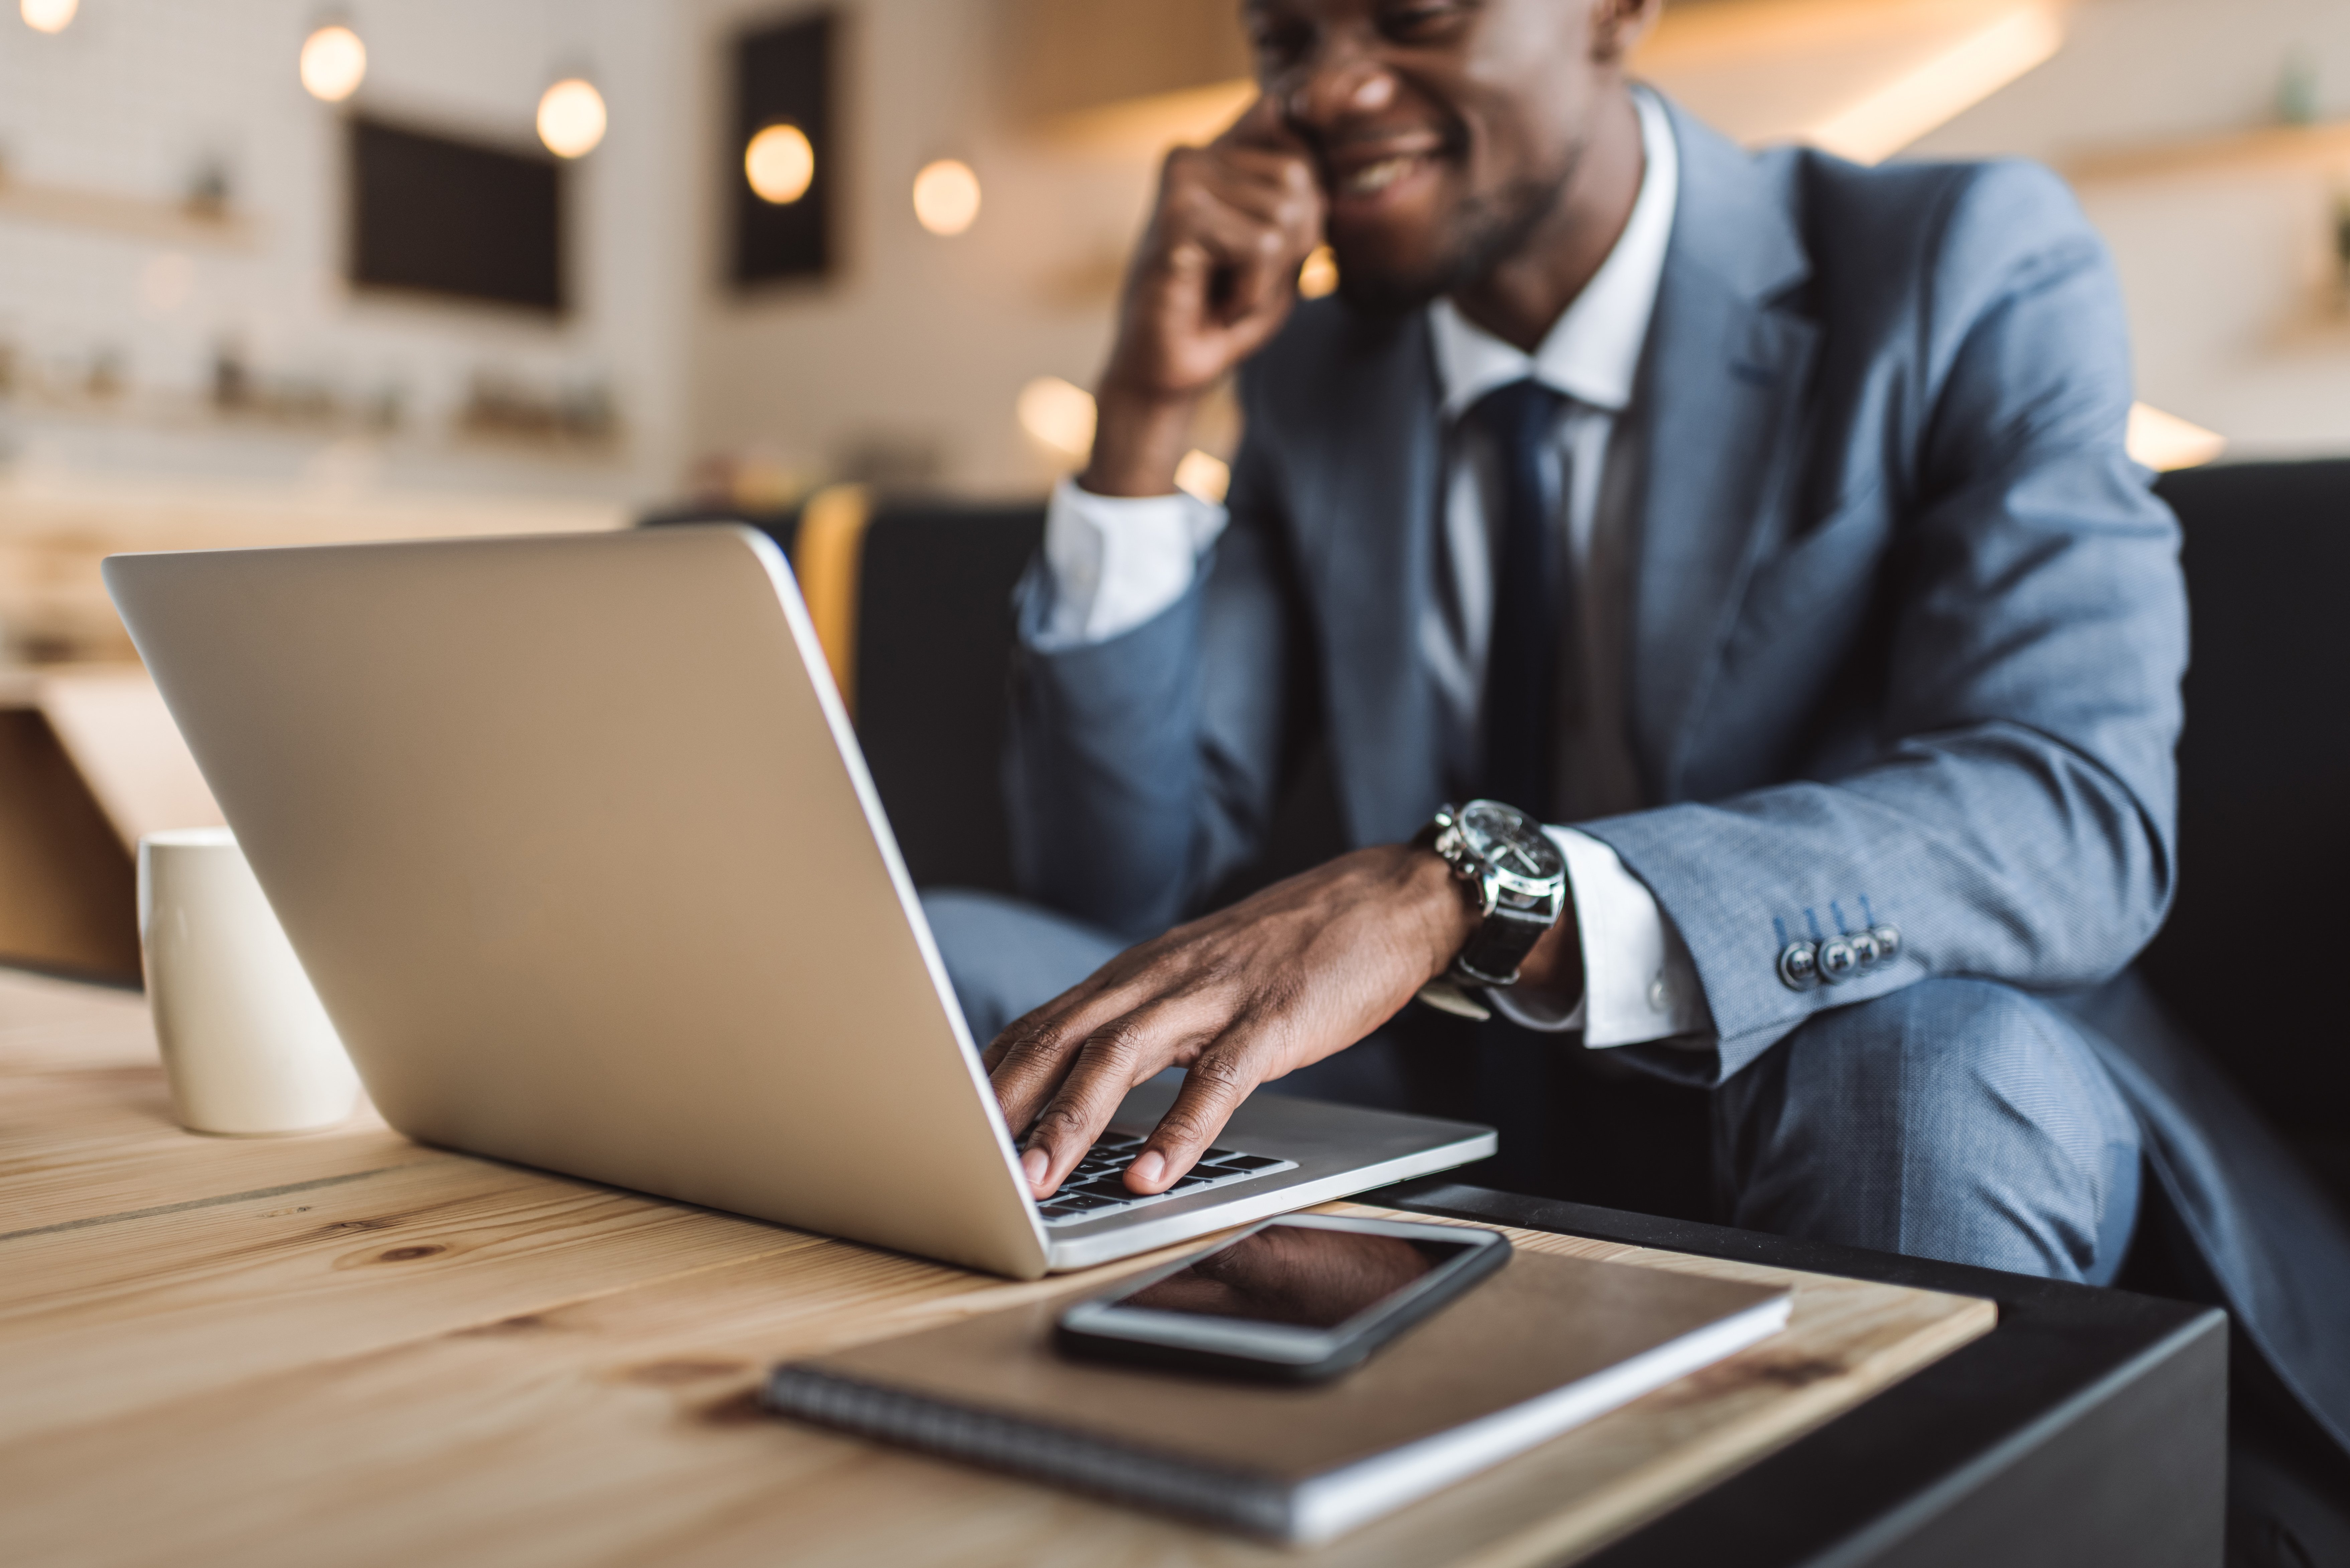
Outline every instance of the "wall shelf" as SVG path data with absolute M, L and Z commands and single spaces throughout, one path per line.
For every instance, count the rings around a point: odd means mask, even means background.
M 2087 151 L 2067 161 L 2064 171 L 2076 182 L 2092 182 L 2251 170 L 2334 169 L 2350 177 L 2350 119 L 2310 126 L 2277 126 Z
M 181 203 L 78 188 L 34 183 L 0 177 L 0 220 L 21 220 L 86 230 L 163 244 L 237 251 L 252 251 L 259 241 L 259 223 L 249 216 L 234 212 L 213 216 Z

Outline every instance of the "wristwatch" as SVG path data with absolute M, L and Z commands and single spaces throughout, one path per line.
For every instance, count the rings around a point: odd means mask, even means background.
M 1563 854 L 1540 824 L 1513 806 L 1491 800 L 1475 800 L 1457 808 L 1448 805 L 1439 810 L 1420 838 L 1450 864 L 1482 919 L 1443 978 L 1451 987 L 1503 988 L 1516 983 L 1523 961 L 1562 915 L 1568 884 Z M 1450 1006 L 1442 997 L 1431 999 L 1433 1005 Z

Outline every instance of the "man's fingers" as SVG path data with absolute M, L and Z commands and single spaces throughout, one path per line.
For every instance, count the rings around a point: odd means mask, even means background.
M 1054 1096 L 1035 1118 L 1023 1152 L 1023 1168 L 1040 1197 L 1055 1189 L 1107 1127 L 1127 1091 L 1168 1065 L 1199 1029 L 1199 1006 L 1177 1000 L 1156 1002 L 1110 1021 L 1089 1034 Z M 1041 1166 L 1032 1158 L 1040 1151 L 1044 1157 Z
M 1190 1171 L 1263 1076 L 1250 1037 L 1258 1031 L 1229 1033 L 1211 1045 L 1188 1069 L 1182 1088 L 1128 1168 L 1126 1185 L 1138 1193 L 1159 1193 Z
M 983 1058 L 1007 1125 L 1016 1138 L 1031 1124 L 1073 1069 L 1091 1035 L 1151 1001 L 1170 987 L 1169 982 L 1139 960 L 1140 950 L 1129 950 L 1080 985 L 1008 1026 Z
M 1216 140 L 1215 146 L 1268 150 L 1303 155 L 1306 149 L 1286 122 L 1279 99 L 1262 93 Z
M 1100 985 L 1103 972 L 1098 972 L 1010 1023 L 982 1051 L 982 1066 L 992 1074 L 1016 1046 L 1043 1035 L 1055 1021 L 1084 1002 Z
M 1211 314 L 1226 327 L 1238 327 L 1284 311 L 1294 294 L 1302 254 L 1295 254 L 1285 234 L 1268 229 L 1254 236 L 1247 253 L 1233 258 L 1227 270 L 1228 280 L 1222 300 L 1211 300 Z

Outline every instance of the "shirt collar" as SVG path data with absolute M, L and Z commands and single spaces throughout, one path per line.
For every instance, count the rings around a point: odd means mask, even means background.
M 1645 162 L 1641 185 L 1624 231 L 1600 268 L 1530 356 L 1471 323 L 1446 298 L 1428 307 L 1445 418 L 1456 418 L 1487 391 L 1530 376 L 1586 406 L 1617 412 L 1628 405 L 1664 266 L 1678 193 L 1678 151 L 1669 117 L 1652 93 L 1635 88 Z

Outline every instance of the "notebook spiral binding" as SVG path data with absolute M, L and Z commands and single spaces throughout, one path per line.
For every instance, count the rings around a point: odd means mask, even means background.
M 844 1378 L 806 1366 L 786 1364 L 774 1372 L 765 1389 L 765 1404 L 779 1413 L 847 1432 L 1080 1490 L 1117 1501 L 1201 1519 L 1274 1540 L 1292 1540 L 1297 1522 L 1290 1492 L 1246 1474 L 1215 1469 L 1191 1459 Z

